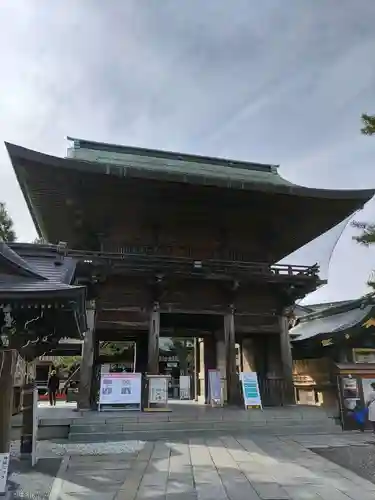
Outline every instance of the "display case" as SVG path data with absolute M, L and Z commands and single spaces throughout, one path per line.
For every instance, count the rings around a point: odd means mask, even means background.
M 372 428 L 367 417 L 367 404 L 368 396 L 371 391 L 371 384 L 375 382 L 375 363 L 356 363 L 352 364 L 347 363 L 336 365 L 336 370 L 341 419 L 343 430 L 364 430 Z

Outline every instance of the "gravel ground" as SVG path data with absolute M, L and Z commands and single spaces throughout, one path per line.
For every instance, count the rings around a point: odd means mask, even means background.
M 352 446 L 328 447 L 324 448 L 314 448 L 312 451 L 329 460 L 355 473 L 359 476 L 370 481 L 375 484 L 375 443 Z
M 53 441 L 39 441 L 37 444 L 37 456 L 40 458 L 47 458 L 62 457 L 66 455 L 96 455 L 111 454 L 132 453 L 136 451 L 140 451 L 145 445 L 145 442 L 141 441 L 126 441 L 114 442 L 92 443 L 72 443 L 66 440 L 61 442 Z M 13 441 L 11 444 L 11 456 L 17 459 L 20 455 L 20 441 Z
M 48 500 L 52 485 L 61 464 L 61 458 L 45 459 L 39 460 L 36 466 L 32 468 L 30 463 L 13 458 L 10 462 L 8 483 L 11 494 L 10 497 L 13 500 L 29 499 L 36 500 Z

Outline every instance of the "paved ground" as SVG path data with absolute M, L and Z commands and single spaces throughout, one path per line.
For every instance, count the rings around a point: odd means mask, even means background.
M 335 447 L 313 449 L 314 451 L 323 457 L 328 459 L 352 471 L 375 484 L 375 443 L 373 443 L 360 446 L 348 446 L 339 448 Z
M 15 459 L 11 459 L 9 470 L 9 477 L 8 486 L 11 499 L 16 500 L 26 499 L 33 500 L 48 500 L 50 495 L 51 489 L 60 466 L 62 458 L 51 458 L 49 459 L 41 459 L 33 469 L 29 463 Z
M 282 438 L 268 437 L 236 438 L 229 436 L 218 439 L 193 439 L 183 442 L 163 442 L 129 443 L 127 451 L 108 452 L 113 443 L 103 443 L 102 451 L 96 450 L 96 455 L 65 454 L 59 473 L 51 491 L 49 500 L 80 500 L 84 499 L 103 500 L 299 500 L 375 500 L 375 485 L 306 448 L 299 438 L 294 437 Z M 351 443 L 360 445 L 370 436 L 342 435 L 340 445 L 344 447 Z M 325 443 L 337 443 L 337 436 L 324 436 Z M 317 446 L 321 438 L 317 436 Z M 314 436 L 310 440 L 314 445 Z

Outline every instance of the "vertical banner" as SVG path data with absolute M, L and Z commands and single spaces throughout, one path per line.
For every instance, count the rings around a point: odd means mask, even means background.
M 209 398 L 211 405 L 222 406 L 223 404 L 221 381 L 221 375 L 219 370 L 210 369 L 208 372 L 209 381 L 208 385 L 209 391 Z
M 10 453 L 1 453 L 0 456 L 0 495 L 4 495 L 6 493 L 7 489 L 7 484 L 8 472 L 10 457 Z
M 252 408 L 262 408 L 262 404 L 259 387 L 258 380 L 256 372 L 242 372 L 240 376 L 244 401 L 245 409 Z
M 180 400 L 190 400 L 191 398 L 190 391 L 191 393 L 190 382 L 190 376 L 182 375 L 180 377 L 180 390 L 179 388 L 180 396 Z
M 38 410 L 38 391 L 36 387 L 34 388 L 33 397 L 33 418 L 32 441 L 32 447 L 31 458 L 32 466 L 34 467 L 37 463 L 38 459 L 37 458 L 37 447 L 38 427 L 39 423 Z

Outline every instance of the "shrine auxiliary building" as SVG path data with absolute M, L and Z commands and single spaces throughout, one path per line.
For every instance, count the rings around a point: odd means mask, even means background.
M 288 307 L 322 283 L 318 266 L 276 265 L 280 260 L 326 231 L 362 207 L 374 194 L 373 190 L 347 191 L 313 189 L 295 185 L 280 177 L 276 166 L 234 161 L 176 153 L 96 143 L 77 139 L 69 139 L 73 142 L 66 158 L 58 158 L 9 144 L 7 148 L 19 183 L 39 234 L 50 243 L 66 242 L 65 254 L 77 260 L 76 283 L 87 283 L 91 307 L 91 327 L 85 337 L 81 370 L 81 406 L 89 407 L 95 378 L 93 374 L 97 356 L 96 344 L 101 341 L 135 340 L 137 346 L 136 371 L 159 373 L 159 337 L 192 338 L 200 346 L 195 349 L 195 380 L 196 394 L 207 393 L 207 369 L 218 368 L 222 371 L 228 403 L 236 403 L 239 398 L 238 370 L 257 371 L 264 398 L 272 405 L 294 402 L 292 362 L 286 313 Z

